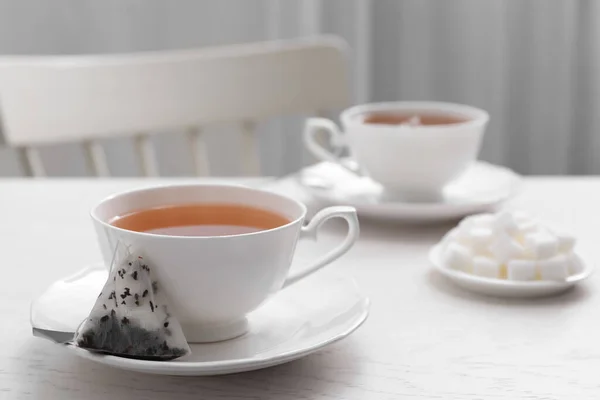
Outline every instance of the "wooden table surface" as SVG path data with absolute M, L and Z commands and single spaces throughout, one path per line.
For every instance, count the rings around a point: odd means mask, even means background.
M 0 291 L 0 399 L 228 399 L 341 399 L 356 400 L 405 399 L 595 399 L 600 399 L 600 274 L 595 274 L 583 284 L 562 296 L 535 300 L 511 300 L 482 297 L 458 289 L 430 270 L 426 257 L 428 249 L 452 226 L 410 227 L 362 222 L 362 236 L 353 250 L 330 267 L 353 275 L 372 302 L 371 316 L 365 324 L 350 337 L 304 359 L 273 368 L 235 375 L 205 378 L 153 376 L 113 369 L 77 358 L 49 342 L 30 336 L 29 311 L 30 302 L 53 281 L 101 258 L 87 212 L 93 203 L 111 192 L 166 181 L 130 180 L 0 180 L 0 241 L 2 280 Z M 579 238 L 577 249 L 586 262 L 598 265 L 600 186 L 599 178 L 528 178 L 522 194 L 509 205 L 525 209 L 549 223 L 558 223 Z M 341 233 L 334 228 L 325 233 L 325 242 L 336 240 Z

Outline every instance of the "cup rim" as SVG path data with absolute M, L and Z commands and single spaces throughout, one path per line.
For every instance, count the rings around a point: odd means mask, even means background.
M 378 129 L 401 129 L 406 131 L 421 130 L 420 134 L 427 132 L 425 131 L 436 132 L 456 128 L 462 128 L 472 126 L 481 126 L 486 124 L 489 120 L 489 113 L 482 109 L 469 105 L 459 103 L 428 101 L 396 101 L 392 102 L 378 102 L 361 104 L 353 106 L 342 111 L 340 118 L 344 126 L 366 126 L 366 124 L 353 116 L 367 112 L 381 111 L 412 110 L 424 110 L 454 112 L 470 117 L 467 121 L 450 124 L 431 125 L 411 127 L 409 130 L 397 125 L 387 124 L 377 124 Z
M 174 184 L 161 184 L 135 188 L 124 191 L 114 193 L 104 198 L 98 202 L 90 209 L 89 214 L 93 221 L 98 223 L 104 227 L 109 229 L 128 234 L 149 238 L 172 240 L 197 240 L 224 239 L 254 236 L 264 234 L 273 233 L 282 230 L 303 220 L 307 213 L 307 209 L 305 205 L 297 200 L 287 196 L 261 189 L 251 187 L 236 183 L 176 183 Z M 188 187 L 197 187 L 207 188 L 222 187 L 246 190 L 259 193 L 295 203 L 299 207 L 301 211 L 300 215 L 284 225 L 278 226 L 274 228 L 261 230 L 254 232 L 226 235 L 204 236 L 193 236 L 169 235 L 135 231 L 117 227 L 105 221 L 97 215 L 97 210 L 104 204 L 135 193 L 146 192 L 151 192 L 157 190 L 176 188 L 185 188 Z

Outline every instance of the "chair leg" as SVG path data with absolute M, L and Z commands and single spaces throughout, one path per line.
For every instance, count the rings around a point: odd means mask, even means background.
M 28 177 L 42 177 L 46 176 L 46 172 L 43 165 L 39 152 L 35 148 L 27 147 L 21 147 L 17 149 L 20 166 L 22 170 L 24 175 Z

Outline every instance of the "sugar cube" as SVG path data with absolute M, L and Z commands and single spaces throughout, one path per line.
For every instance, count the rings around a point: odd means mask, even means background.
M 538 232 L 526 235 L 525 236 L 524 241 L 526 252 L 530 255 L 537 259 L 546 259 L 552 257 L 558 253 L 558 241 L 556 237 L 546 232 Z
M 520 244 L 525 245 L 525 237 L 530 234 L 534 233 L 538 233 L 540 229 L 539 225 L 534 220 L 524 221 L 517 224 L 518 228 L 518 232 L 513 236 Z
M 515 258 L 522 258 L 525 256 L 525 252 L 523 246 L 521 245 L 514 239 L 507 234 L 503 232 L 497 232 L 491 244 L 488 248 L 491 253 L 492 253 L 499 263 L 504 264 L 509 260 Z
M 450 243 L 446 249 L 443 255 L 444 262 L 446 266 L 453 269 L 460 270 L 466 272 L 472 272 L 473 262 L 471 251 L 466 247 L 462 245 L 455 243 Z
M 583 265 L 581 261 L 575 254 L 571 252 L 565 255 L 567 266 L 568 271 L 570 275 L 575 275 L 580 273 L 583 272 Z
M 558 251 L 562 253 L 567 253 L 572 251 L 575 245 L 575 239 L 573 236 L 560 232 L 553 232 L 558 242 Z
M 514 219 L 517 224 L 533 220 L 533 219 L 530 214 L 524 211 L 520 210 L 516 211 L 515 210 L 512 214 Z
M 458 225 L 458 229 L 461 230 L 468 231 L 473 225 L 473 217 L 468 217 L 461 220 Z
M 470 248 L 472 244 L 472 241 L 470 236 L 468 230 L 466 230 L 458 229 L 457 234 L 453 237 L 453 242 L 460 244 L 468 248 Z
M 499 278 L 500 274 L 500 263 L 489 257 L 475 256 L 473 260 L 473 274 L 485 277 L 495 278 Z
M 511 236 L 518 233 L 518 228 L 517 224 L 515 220 L 510 212 L 500 212 L 496 217 L 494 223 L 494 230 L 499 233 L 504 232 Z
M 565 255 L 560 254 L 545 260 L 538 261 L 538 265 L 541 279 L 544 280 L 565 280 L 568 275 L 568 268 L 567 259 Z
M 473 252 L 478 254 L 482 254 L 487 252 L 487 247 L 491 244 L 493 237 L 493 233 L 491 229 L 483 228 L 472 228 L 468 234 L 470 238 L 470 242 Z
M 473 227 L 482 228 L 487 228 L 491 229 L 493 226 L 495 219 L 494 215 L 489 213 L 485 213 L 483 214 L 478 214 L 471 217 Z
M 518 222 L 517 225 L 519 233 L 524 234 L 534 233 L 539 227 L 538 223 L 536 221 L 532 220 L 525 220 L 527 221 Z
M 524 281 L 535 280 L 536 278 L 536 262 L 532 260 L 520 260 L 516 259 L 508 262 L 507 267 L 507 278 L 510 280 Z

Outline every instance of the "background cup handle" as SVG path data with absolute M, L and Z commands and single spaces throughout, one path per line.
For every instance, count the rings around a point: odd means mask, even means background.
M 307 226 L 301 228 L 300 238 L 307 237 L 316 240 L 318 230 L 323 223 L 332 218 L 341 218 L 345 219 L 348 225 L 348 231 L 346 236 L 342 243 L 319 258 L 308 266 L 297 272 L 289 275 L 285 281 L 283 287 L 291 285 L 324 267 L 348 251 L 359 237 L 359 225 L 356 211 L 353 207 L 343 206 L 336 206 L 324 209 L 317 213 Z
M 336 153 L 340 153 L 347 145 L 344 137 L 341 133 L 337 125 L 331 120 L 323 118 L 309 118 L 306 122 L 303 136 L 305 145 L 310 152 L 318 159 L 324 161 L 328 161 L 341 164 L 341 161 L 339 156 L 331 152 L 320 144 L 316 138 L 316 133 L 322 130 L 328 133 L 330 143 Z

